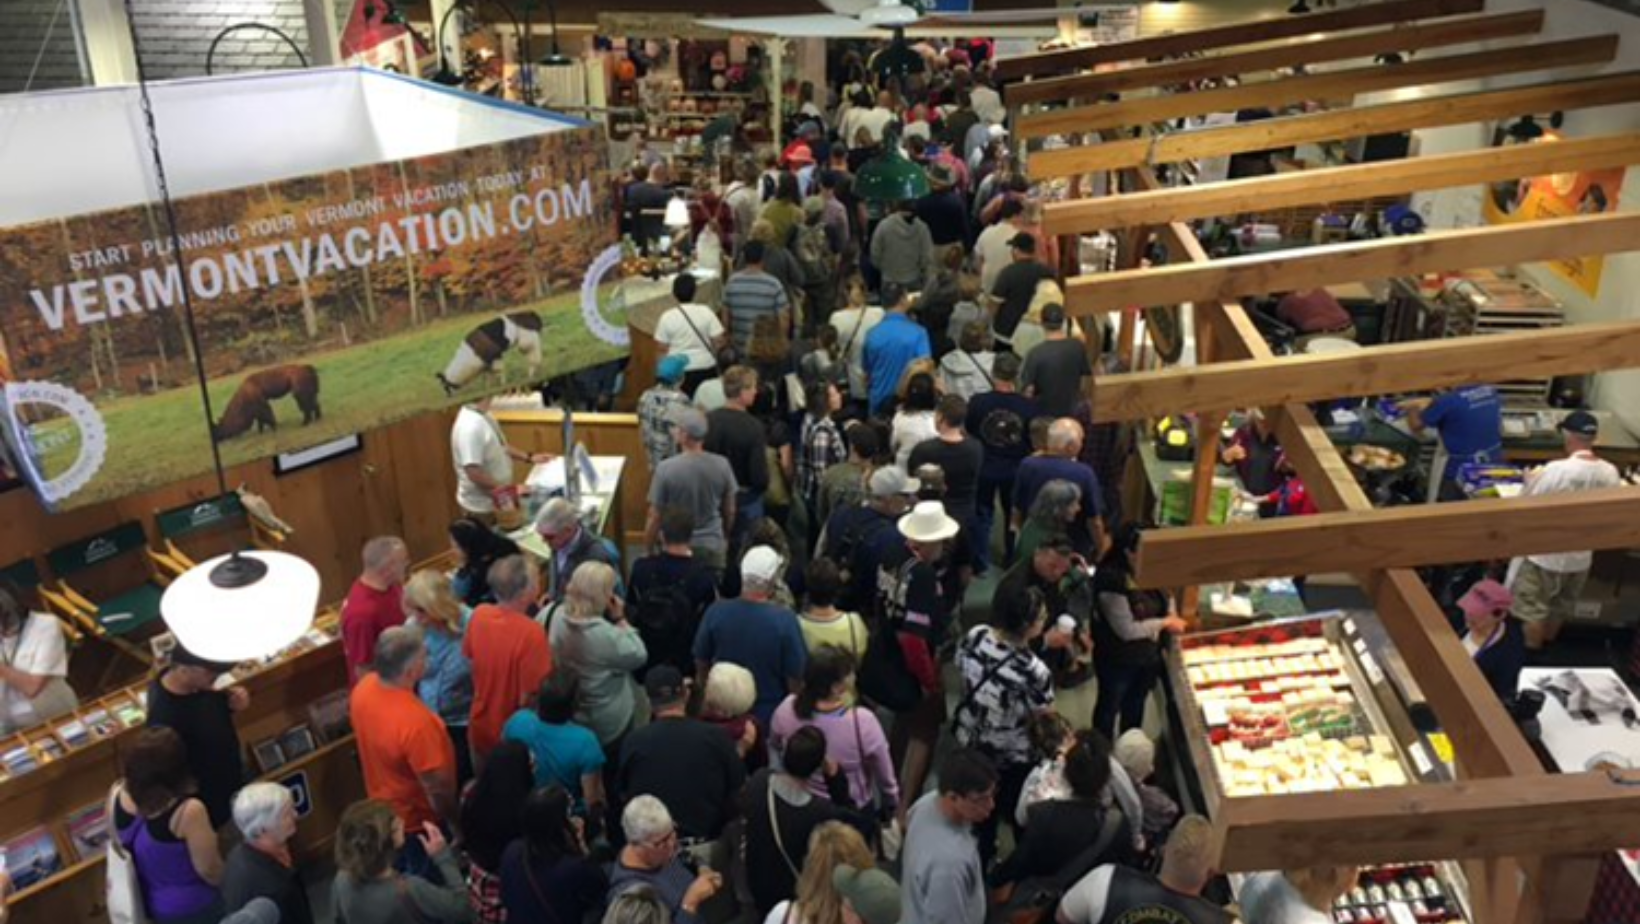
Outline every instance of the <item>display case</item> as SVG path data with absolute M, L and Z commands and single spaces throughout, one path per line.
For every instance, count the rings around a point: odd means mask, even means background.
M 1263 622 L 1250 627 L 1186 635 L 1166 655 L 1166 665 L 1186 767 L 1212 816 L 1226 799 L 1292 793 L 1339 792 L 1367 788 L 1450 781 L 1451 772 L 1409 714 L 1405 685 L 1397 683 L 1385 666 L 1398 660 L 1386 650 L 1372 614 L 1337 611 Z M 1454 864 L 1430 861 L 1365 868 L 1359 885 L 1332 909 L 1333 919 L 1341 924 L 1440 924 L 1470 920 L 1462 871 Z

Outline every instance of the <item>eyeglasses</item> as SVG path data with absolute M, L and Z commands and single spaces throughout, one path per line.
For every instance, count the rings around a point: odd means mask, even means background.
M 675 828 L 666 834 L 656 839 L 646 842 L 641 845 L 653 849 L 659 849 L 666 848 L 676 843 L 678 839 L 677 832 Z
M 976 793 L 964 794 L 960 796 L 961 799 L 976 806 L 994 806 L 996 801 L 997 791 L 995 786 L 982 793 Z

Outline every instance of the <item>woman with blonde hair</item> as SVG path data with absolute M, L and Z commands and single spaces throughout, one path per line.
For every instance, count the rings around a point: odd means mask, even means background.
M 568 582 L 565 604 L 551 621 L 548 632 L 556 670 L 575 680 L 578 691 L 576 722 L 592 731 L 606 750 L 614 747 L 633 726 L 637 707 L 636 685 L 631 673 L 647 664 L 648 652 L 638 630 L 627 622 L 624 601 L 616 592 L 615 570 L 604 562 L 587 561 L 577 567 Z
M 408 919 L 427 924 L 468 924 L 475 919 L 463 879 L 449 845 L 436 825 L 428 822 L 418 836 L 444 885 L 438 885 L 421 877 L 403 875 L 392 867 L 408 833 L 388 803 L 380 800 L 364 800 L 350 805 L 343 813 L 336 833 L 334 852 L 337 871 L 333 884 L 336 919 L 351 924 L 394 924 Z
M 833 873 L 838 867 L 847 866 L 859 871 L 874 868 L 875 859 L 863 836 L 853 827 L 841 822 L 827 822 L 814 830 L 809 840 L 807 857 L 798 878 L 795 899 L 775 906 L 765 919 L 764 924 L 845 924 L 842 897 L 833 885 Z
M 457 599 L 453 585 L 443 574 L 432 569 L 422 569 L 411 575 L 403 590 L 403 606 L 406 614 L 423 632 L 427 654 L 425 673 L 417 686 L 417 694 L 444 723 L 455 748 L 457 759 L 458 788 L 473 777 L 467 732 L 473 697 L 472 666 L 462 651 L 463 638 L 471 610 Z

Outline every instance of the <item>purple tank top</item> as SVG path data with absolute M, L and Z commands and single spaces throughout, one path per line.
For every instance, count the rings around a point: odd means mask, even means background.
M 159 840 L 149 831 L 151 825 L 169 833 L 172 816 L 180 808 L 180 804 L 169 812 L 150 821 L 138 817 L 119 830 L 120 839 L 133 858 L 149 915 L 160 920 L 196 914 L 205 910 L 220 899 L 217 888 L 204 880 L 195 870 L 185 840 Z

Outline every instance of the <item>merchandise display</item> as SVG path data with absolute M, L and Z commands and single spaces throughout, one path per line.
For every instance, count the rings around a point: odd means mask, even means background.
M 1442 878 L 1443 870 L 1432 863 L 1367 868 L 1361 871 L 1357 887 L 1338 899 L 1333 908 L 1333 920 L 1339 924 L 1397 924 L 1404 921 L 1414 921 L 1418 924 L 1460 924 L 1467 921 L 1455 892 Z
M 1191 701 L 1180 706 L 1199 717 L 1211 755 L 1212 770 L 1224 797 L 1237 797 L 1406 785 L 1410 779 L 1393 740 L 1368 708 L 1350 653 L 1339 643 L 1336 619 L 1309 617 L 1183 639 L 1179 656 Z

